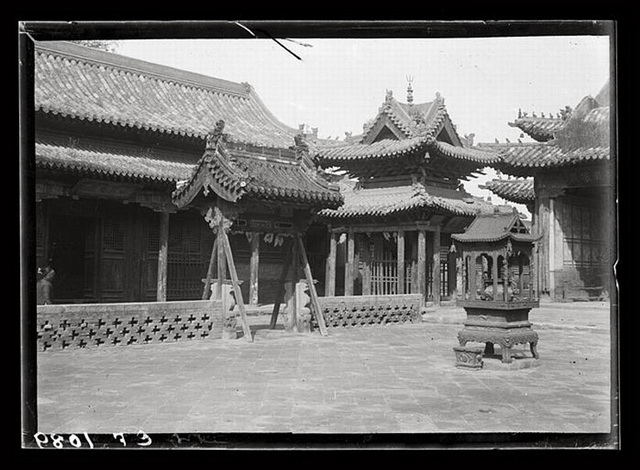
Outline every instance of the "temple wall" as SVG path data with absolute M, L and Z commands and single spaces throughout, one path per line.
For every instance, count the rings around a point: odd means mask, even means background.
M 615 230 L 610 188 L 601 183 L 593 186 L 584 186 L 583 180 L 593 177 L 594 168 L 588 171 L 556 172 L 536 176 L 536 217 L 533 232 L 544 236 L 538 245 L 538 251 L 536 259 L 540 293 L 545 297 L 555 301 L 590 300 L 601 298 L 611 292 L 613 284 L 612 279 L 611 264 L 615 243 L 614 236 Z

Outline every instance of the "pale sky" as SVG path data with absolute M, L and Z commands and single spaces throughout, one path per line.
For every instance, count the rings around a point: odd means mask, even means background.
M 407 77 L 412 77 L 414 103 L 432 101 L 438 91 L 445 99 L 445 105 L 460 135 L 475 133 L 475 142 L 518 141 L 520 131 L 507 125 L 517 117 L 518 110 L 555 115 L 565 104 L 574 107 L 586 95 L 595 96 L 609 78 L 610 49 L 609 36 L 547 36 L 543 37 L 380 39 L 307 39 L 279 40 L 303 60 L 298 60 L 271 39 L 119 40 L 116 53 L 232 81 L 250 83 L 265 104 L 280 121 L 296 129 L 300 123 L 318 128 L 319 136 L 344 139 L 345 132 L 361 133 L 363 124 L 374 117 L 384 100 L 386 90 L 391 90 L 399 101 L 406 102 Z M 477 185 L 496 176 L 492 170 L 485 176 L 464 184 L 468 191 L 482 197 L 492 196 L 493 203 L 504 203 L 489 191 L 477 189 Z

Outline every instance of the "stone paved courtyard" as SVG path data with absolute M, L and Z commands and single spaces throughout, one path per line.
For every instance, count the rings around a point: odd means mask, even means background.
M 609 433 L 612 428 L 611 336 L 608 304 L 553 305 L 533 310 L 530 317 L 539 335 L 539 360 L 535 367 L 510 370 L 501 367 L 498 359 L 486 359 L 483 370 L 456 369 L 453 350 L 465 311 L 451 306 L 429 311 L 421 323 L 359 328 L 329 329 L 329 336 L 290 334 L 281 329 L 268 330 L 268 315 L 250 316 L 255 342 L 215 340 L 39 353 L 38 358 L 38 431 L 45 433 L 135 433 L 141 430 L 147 433 L 375 433 Z M 528 348 L 516 346 L 516 352 L 528 353 Z

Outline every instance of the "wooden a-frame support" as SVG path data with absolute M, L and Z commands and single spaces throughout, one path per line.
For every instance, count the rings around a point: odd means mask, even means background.
M 225 261 L 230 274 L 235 296 L 236 304 L 239 309 L 244 336 L 247 341 L 252 342 L 253 338 L 248 324 L 245 305 L 240 287 L 232 251 L 225 227 L 226 219 L 219 208 L 216 208 L 216 216 L 218 220 L 212 219 L 210 224 L 216 233 L 216 237 L 214 240 L 203 293 L 203 300 L 207 298 L 215 263 L 217 266 L 217 281 L 216 298 L 220 300 L 222 293 L 222 285 L 226 275 L 224 267 Z
M 275 329 L 279 312 L 280 306 L 284 299 L 284 295 L 286 278 L 290 266 L 302 266 L 308 286 L 311 301 L 312 309 L 318 323 L 319 329 L 322 336 L 327 336 L 328 334 L 322 311 L 308 260 L 304 243 L 300 234 L 296 234 L 290 249 L 287 253 L 280 280 L 270 323 L 270 328 Z
M 204 301 L 208 297 L 215 264 L 217 264 L 218 280 L 216 295 L 220 298 L 224 274 L 222 257 L 226 259 L 226 264 L 230 274 L 237 305 L 240 313 L 244 336 L 249 342 L 254 341 L 247 321 L 246 310 L 241 290 L 230 243 L 225 228 L 225 218 L 221 216 L 216 225 L 216 236 L 214 240 L 202 297 Z M 302 237 L 298 232 L 288 251 L 281 276 L 279 288 L 270 323 L 270 328 L 275 329 L 280 306 L 284 299 L 284 288 L 287 274 L 291 265 L 295 267 L 302 267 L 308 284 L 312 310 L 316 317 L 321 335 L 327 336 L 327 330 L 312 274 Z
M 247 341 L 252 342 L 253 340 L 250 328 L 247 321 L 246 310 L 241 291 L 231 248 L 228 237 L 225 230 L 220 226 L 219 232 L 220 240 L 224 248 L 227 265 L 230 274 L 238 308 L 240 313 L 244 336 Z M 221 279 L 218 283 L 221 284 Z

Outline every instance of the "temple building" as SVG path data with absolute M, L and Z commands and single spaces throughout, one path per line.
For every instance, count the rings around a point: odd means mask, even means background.
M 283 265 L 283 238 L 277 235 L 292 230 L 291 219 L 304 220 L 322 209 L 335 209 L 343 202 L 337 188 L 323 178 L 304 151 L 305 145 L 299 129 L 288 127 L 272 115 L 249 84 L 231 82 L 63 42 L 37 42 L 34 54 L 35 143 L 36 255 L 38 267 L 50 266 L 55 270 L 54 303 L 136 302 L 199 299 L 208 296 L 203 281 L 211 264 L 214 236 L 200 205 L 193 203 L 195 197 L 214 193 L 213 201 L 233 205 L 240 201 L 254 201 L 252 208 L 265 216 L 233 221 L 243 229 L 228 233 L 239 278 L 243 280 L 242 291 L 249 304 L 268 302 Z
M 426 302 L 437 304 L 456 295 L 459 271 L 456 267 L 456 254 L 452 250 L 451 234 L 463 232 L 477 214 L 498 211 L 512 212 L 512 207 L 495 206 L 464 191 L 461 183 L 499 160 L 496 153 L 472 147 L 472 136 L 460 137 L 447 111 L 443 97 L 437 94 L 433 101 L 413 104 L 413 89 L 409 83 L 406 103 L 396 100 L 389 90 L 376 116 L 364 125 L 362 136 L 349 136 L 342 142 L 317 142 L 313 150 L 316 161 L 325 169 L 341 172 L 345 175 L 339 182 L 344 201 L 341 207 L 320 211 L 321 222 L 328 227 L 329 244 L 325 266 L 325 296 L 378 295 L 420 293 Z
M 514 179 L 499 179 L 487 183 L 486 187 L 502 198 L 512 202 L 527 204 L 533 215 L 533 233 L 541 235 L 536 258 L 538 289 L 541 295 L 554 300 L 606 299 L 615 288 L 613 269 L 615 254 L 615 173 L 612 169 L 616 159 L 611 156 L 610 129 L 610 90 L 608 82 L 595 97 L 587 96 L 573 109 L 567 106 L 557 116 L 531 115 L 520 112 L 517 120 L 508 125 L 521 129 L 535 142 L 478 144 L 480 148 L 497 152 L 501 159 L 492 166 Z

